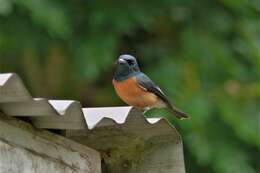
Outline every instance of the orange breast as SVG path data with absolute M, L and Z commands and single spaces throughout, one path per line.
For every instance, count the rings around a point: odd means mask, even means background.
M 142 108 L 150 106 L 148 107 L 150 107 L 157 104 L 158 100 L 157 96 L 154 94 L 146 91 L 140 87 L 139 86 L 135 77 L 134 77 L 121 81 L 117 81 L 113 80 L 113 84 L 116 91 L 116 92 L 121 99 L 129 105 Z

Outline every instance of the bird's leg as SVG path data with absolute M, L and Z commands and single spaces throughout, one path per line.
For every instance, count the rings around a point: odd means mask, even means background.
M 144 110 L 143 113 L 144 114 L 151 109 L 150 107 L 146 107 L 142 109 Z

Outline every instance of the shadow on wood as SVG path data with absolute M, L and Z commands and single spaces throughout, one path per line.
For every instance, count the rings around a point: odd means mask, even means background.
M 100 125 L 92 130 L 66 130 L 66 136 L 78 142 L 100 151 L 103 159 L 102 170 L 103 168 L 103 173 L 185 173 L 184 165 L 182 143 L 181 139 L 175 128 L 169 125 L 167 121 L 163 119 L 154 124 L 150 124 L 143 116 L 141 112 L 136 109 L 132 109 L 129 114 L 125 123 L 120 125 L 113 123 L 107 123 L 108 119 L 104 119 L 98 124 Z

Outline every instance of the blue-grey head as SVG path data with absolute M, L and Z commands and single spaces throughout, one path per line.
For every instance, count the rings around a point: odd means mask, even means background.
M 117 65 L 116 70 L 114 75 L 114 79 L 117 81 L 121 81 L 129 78 L 133 76 L 134 76 L 140 72 L 140 71 L 136 58 L 130 55 L 124 54 L 126 55 L 120 55 L 117 61 Z

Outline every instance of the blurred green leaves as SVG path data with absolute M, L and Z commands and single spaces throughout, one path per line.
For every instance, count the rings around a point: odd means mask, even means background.
M 60 3 L 48 0 L 36 0 L 38 1 L 32 0 L 22 0 L 24 1 L 15 0 L 14 3 L 19 6 L 23 8 L 24 10 L 28 10 L 28 14 L 29 13 L 31 18 L 35 24 L 45 28 L 51 35 L 58 36 L 63 38 L 67 38 L 71 34 L 72 30 L 70 23 L 70 15 L 69 15 L 67 10 L 62 3 Z
M 179 121 L 165 111 L 159 112 L 158 115 L 163 115 L 176 125 L 183 136 L 186 158 L 187 172 L 256 173 L 259 168 L 257 161 L 260 147 L 259 127 L 260 123 L 259 110 L 260 88 L 260 0 L 220 0 L 216 1 L 204 0 L 194 1 L 190 0 L 132 1 L 89 1 L 77 0 L 73 1 L 29 0 L 0 0 L 0 72 L 18 72 L 26 81 L 27 85 L 35 97 L 46 97 L 74 99 L 79 99 L 84 105 L 107 106 L 123 104 L 114 93 L 111 83 L 114 69 L 114 62 L 119 54 L 126 53 L 135 55 L 140 63 L 141 67 L 162 89 L 175 105 L 191 116 L 191 120 Z
M 7 15 L 11 13 L 12 9 L 12 2 L 8 0 L 0 0 L 0 5 L 1 3 L 0 10 L 0 14 L 3 15 Z

